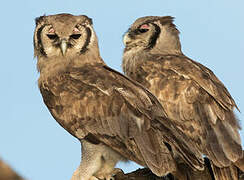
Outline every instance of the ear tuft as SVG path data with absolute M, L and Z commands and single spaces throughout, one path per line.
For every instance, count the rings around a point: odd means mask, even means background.
M 164 16 L 159 19 L 162 25 L 167 24 L 173 24 L 175 18 L 171 16 Z
M 36 18 L 35 19 L 36 26 L 42 22 L 46 16 L 45 13 L 44 15 Z
M 91 18 L 87 17 L 87 22 L 92 25 L 93 25 L 93 22 Z
M 93 23 L 92 19 L 85 15 L 82 15 L 80 16 L 86 20 L 82 23 L 87 24 L 93 25 Z

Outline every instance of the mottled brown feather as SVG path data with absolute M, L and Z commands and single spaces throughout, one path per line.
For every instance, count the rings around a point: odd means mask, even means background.
M 140 83 L 150 90 L 160 101 L 173 125 L 174 125 L 177 131 L 183 133 L 182 138 L 191 149 L 197 157 L 201 157 L 203 154 L 209 157 L 213 161 L 215 165 L 221 168 L 228 166 L 242 157 L 242 150 L 240 136 L 238 131 L 240 127 L 239 123 L 234 114 L 233 110 L 238 108 L 235 102 L 228 91 L 223 84 L 214 74 L 211 70 L 197 62 L 190 59 L 181 52 L 181 47 L 177 31 L 173 22 L 173 18 L 153 16 L 149 16 L 140 18 L 134 22 L 124 37 L 125 46 L 123 61 L 123 70 L 127 76 Z M 145 48 L 153 36 L 158 37 L 152 49 Z M 141 33 L 137 33 L 142 24 L 147 24 L 148 29 Z M 154 32 L 156 26 L 161 29 L 160 34 Z M 181 152 L 178 152 L 178 155 L 184 158 Z M 193 161 L 191 166 L 195 167 Z
M 156 117 L 153 112 L 156 108 L 158 114 L 161 107 L 155 98 L 147 91 L 118 73 L 115 73 L 103 64 L 91 65 L 87 64 L 82 67 L 76 68 L 71 68 L 53 77 L 48 77 L 45 81 L 39 82 L 40 89 L 45 103 L 53 116 L 66 130 L 79 139 L 83 139 L 91 133 L 95 138 L 104 143 L 124 156 L 142 165 L 146 165 L 152 168 L 152 171 L 159 175 L 163 175 L 175 167 L 170 153 L 163 143 L 163 137 L 161 132 L 157 130 L 154 124 L 157 124 L 157 118 L 167 123 L 167 120 L 162 110 L 160 116 Z M 163 161 L 168 162 L 168 167 L 163 170 L 164 164 L 162 164 Z M 82 135 L 77 131 L 82 131 Z M 142 126 L 139 128 L 138 123 Z
M 159 99 L 168 115 L 174 122 L 176 127 L 186 134 L 189 139 L 189 143 L 195 146 L 199 153 L 204 152 L 207 142 L 213 145 L 210 151 L 216 151 L 215 157 L 217 155 L 215 162 L 221 167 L 230 164 L 229 158 L 235 161 L 241 156 L 241 151 L 240 140 L 238 134 L 239 125 L 234 116 L 233 109 L 236 105 L 228 92 L 221 82 L 215 77 L 213 73 L 205 73 L 210 72 L 207 68 L 203 71 L 203 66 L 199 67 L 194 61 L 190 60 L 184 56 L 165 56 L 153 55 L 151 58 L 145 61 L 138 61 L 133 71 L 126 71 L 127 75 L 140 83 L 144 84 L 146 88 L 150 89 Z M 217 149 L 218 146 L 224 148 L 225 152 L 222 156 Z M 223 163 L 218 163 L 218 159 L 225 159 L 224 157 L 230 155 Z M 233 132 L 228 132 L 232 125 Z M 220 146 L 214 144 L 218 143 L 219 139 Z M 221 134 L 225 135 L 223 139 Z M 205 155 L 209 155 L 206 151 Z
M 72 180 L 79 178 L 89 179 L 93 176 L 100 175 L 109 179 L 115 164 L 120 160 L 127 159 L 134 161 L 144 166 L 148 166 L 156 175 L 163 176 L 170 172 L 175 171 L 175 162 L 170 151 L 164 142 L 168 143 L 173 148 L 181 149 L 186 155 L 189 148 L 186 143 L 179 143 L 178 139 L 181 135 L 176 132 L 159 101 L 146 89 L 134 81 L 117 72 L 106 66 L 100 56 L 98 46 L 97 38 L 92 26 L 91 19 L 84 15 L 76 16 L 69 14 L 56 14 L 58 15 L 44 16 L 36 20 L 36 27 L 34 35 L 34 50 L 38 60 L 37 65 L 40 76 L 38 82 L 43 99 L 50 112 L 57 122 L 72 135 L 80 140 L 82 144 L 82 162 L 72 176 Z M 80 33 L 77 39 L 72 38 L 76 32 Z M 103 165 L 107 166 L 107 171 L 103 169 Z M 197 159 L 192 152 L 193 159 Z M 55 37 L 50 39 L 50 34 Z M 201 166 L 202 162 L 196 162 Z M 91 159 L 94 155 L 95 159 Z M 108 162 L 100 162 L 104 160 Z

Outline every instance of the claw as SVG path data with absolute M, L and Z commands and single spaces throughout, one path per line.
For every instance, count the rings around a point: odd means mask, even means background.
M 124 173 L 121 169 L 117 168 L 116 168 L 112 171 L 111 175 L 108 176 L 104 179 L 107 180 L 115 180 L 115 177 L 114 176 L 119 173 L 123 173 L 124 175 Z
M 115 180 L 115 178 L 113 176 L 108 179 L 106 177 L 106 180 Z
M 123 173 L 124 174 L 123 170 L 119 168 L 114 168 L 114 170 L 112 172 L 113 175 L 115 175 L 119 173 Z

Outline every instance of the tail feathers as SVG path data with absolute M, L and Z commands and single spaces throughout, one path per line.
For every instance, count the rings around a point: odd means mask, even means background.
M 238 170 L 232 163 L 230 166 L 221 168 L 216 166 L 212 161 L 210 161 L 213 174 L 213 175 L 215 179 L 216 180 L 237 180 L 239 179 Z

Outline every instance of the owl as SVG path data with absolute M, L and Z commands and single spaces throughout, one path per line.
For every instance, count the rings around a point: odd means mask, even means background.
M 81 142 L 82 150 L 82 158 L 81 163 L 71 178 L 73 180 L 82 180 L 111 179 L 114 172 L 114 167 L 118 161 L 124 161 L 131 160 L 141 165 L 150 168 L 157 176 L 162 176 L 174 171 L 176 166 L 171 149 L 181 152 L 183 159 L 192 163 L 199 168 L 202 166 L 202 161 L 191 151 L 192 147 L 188 147 L 183 134 L 177 132 L 171 121 L 168 118 L 158 99 L 145 88 L 136 82 L 116 71 L 108 67 L 99 55 L 98 41 L 90 18 L 84 15 L 76 16 L 69 14 L 56 14 L 58 15 L 42 16 L 36 19 L 36 26 L 34 34 L 34 53 L 37 58 L 37 68 L 40 73 L 38 81 L 39 88 L 44 102 L 54 119 L 67 131 Z
M 235 102 L 226 88 L 210 69 L 184 55 L 181 50 L 181 44 L 179 38 L 179 31 L 173 22 L 174 17 L 166 16 L 162 17 L 156 16 L 148 16 L 139 18 L 133 23 L 125 34 L 123 40 L 125 45 L 122 64 L 123 70 L 127 76 L 141 84 L 148 89 L 158 98 L 166 112 L 167 116 L 172 122 L 177 131 L 186 136 L 188 146 L 192 147 L 194 154 L 201 159 L 203 155 L 207 156 L 217 168 L 222 168 L 224 172 L 229 165 L 242 157 L 241 139 L 238 130 L 240 130 L 240 125 L 233 112 L 234 108 L 238 109 Z M 218 179 L 226 179 L 221 177 Z

